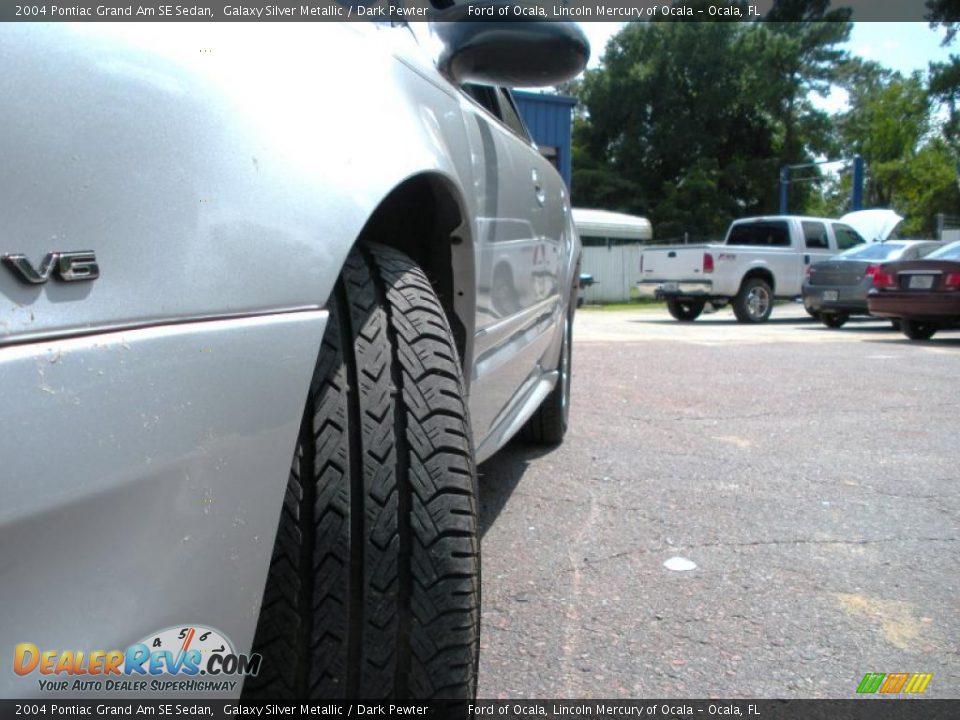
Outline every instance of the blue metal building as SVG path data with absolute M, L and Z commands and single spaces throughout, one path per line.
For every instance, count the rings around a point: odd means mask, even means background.
M 513 91 L 513 95 L 520 113 L 541 153 L 555 165 L 569 188 L 571 184 L 572 162 L 572 119 L 573 109 L 577 103 L 576 99 L 570 97 L 521 91 Z

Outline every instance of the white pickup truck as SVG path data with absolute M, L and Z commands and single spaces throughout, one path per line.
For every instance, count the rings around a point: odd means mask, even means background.
M 736 220 L 730 225 L 723 243 L 645 247 L 640 258 L 640 280 L 638 284 L 641 296 L 665 299 L 670 313 L 676 320 L 693 321 L 702 313 L 707 303 L 718 309 L 730 301 L 739 322 L 763 323 L 769 318 L 774 298 L 794 298 L 799 296 L 805 271 L 808 266 L 865 241 L 851 226 L 837 220 L 798 216 L 765 216 Z

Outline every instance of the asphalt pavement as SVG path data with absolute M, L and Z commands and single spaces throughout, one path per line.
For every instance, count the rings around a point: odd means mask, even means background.
M 805 697 L 852 698 L 865 672 L 933 672 L 925 697 L 960 697 L 960 451 L 960 381 L 960 332 L 945 332 L 926 343 L 912 343 L 884 322 L 863 320 L 833 331 L 809 320 L 799 305 L 784 305 L 763 326 L 738 325 L 729 309 L 681 324 L 660 310 L 578 312 L 575 324 L 571 426 L 563 446 L 543 450 L 515 442 L 481 466 L 483 606 L 479 697 L 487 698 L 701 698 Z

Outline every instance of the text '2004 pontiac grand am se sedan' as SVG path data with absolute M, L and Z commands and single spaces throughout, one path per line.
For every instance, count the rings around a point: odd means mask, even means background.
M 43 696 L 44 682 L 81 679 L 101 695 L 111 689 L 282 697 L 470 697 L 476 692 L 480 579 L 476 464 L 521 431 L 532 441 L 558 443 L 566 430 L 579 247 L 564 182 L 530 140 L 506 86 L 545 86 L 573 77 L 585 66 L 590 48 L 576 24 L 551 22 L 462 23 L 469 5 L 439 10 L 434 24 L 8 25 L 0 29 L 0 157 L 0 257 L 0 428 L 0 647 L 15 671 L 0 673 L 0 696 Z M 539 258 L 533 282 L 529 256 Z

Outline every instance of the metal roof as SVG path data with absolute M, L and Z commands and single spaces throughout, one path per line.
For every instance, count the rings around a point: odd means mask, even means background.
M 649 220 L 643 217 L 597 209 L 572 208 L 573 219 L 579 233 L 586 235 L 594 235 L 613 238 L 634 238 L 640 240 L 652 240 L 652 226 Z

